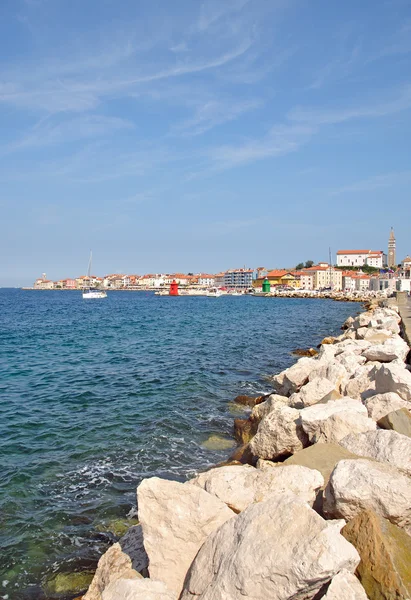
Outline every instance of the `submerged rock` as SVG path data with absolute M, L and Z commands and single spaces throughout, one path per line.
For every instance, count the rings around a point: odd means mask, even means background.
M 93 578 L 93 573 L 89 572 L 76 572 L 72 573 L 60 573 L 48 580 L 44 587 L 46 594 L 73 594 L 82 592 L 86 590 L 90 584 Z
M 201 444 L 203 448 L 210 450 L 224 450 L 233 448 L 236 444 L 235 440 L 219 435 L 213 434 L 206 440 Z

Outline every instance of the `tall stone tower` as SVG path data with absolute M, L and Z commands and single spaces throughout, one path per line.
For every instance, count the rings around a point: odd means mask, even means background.
M 396 241 L 393 228 L 391 228 L 388 244 L 388 258 L 387 260 L 389 269 L 390 268 L 395 268 L 396 266 Z

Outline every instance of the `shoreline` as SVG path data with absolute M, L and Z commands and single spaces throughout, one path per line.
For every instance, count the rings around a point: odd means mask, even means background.
M 349 302 L 366 303 L 375 299 L 386 299 L 387 297 L 378 292 L 370 291 L 361 292 L 325 291 L 310 290 L 296 291 L 275 291 L 268 293 L 257 292 L 253 293 L 242 293 L 240 296 L 262 298 L 278 298 L 329 299 L 341 302 Z M 118 292 L 155 292 L 164 291 L 164 288 L 120 288 L 116 289 L 108 288 L 103 288 L 107 293 Z M 24 291 L 49 292 L 82 292 L 82 289 L 58 288 L 42 289 L 30 287 L 15 288 Z M 194 293 L 183 293 L 172 298 L 185 297 L 195 298 L 200 297 L 207 297 L 202 293 L 197 295 Z M 194 288 L 181 288 L 181 292 L 192 291 L 199 291 Z M 161 297 L 167 297 L 169 294 L 162 294 Z M 222 296 L 232 296 L 229 293 Z
M 126 578 L 127 582 L 130 575 L 130 579 L 134 579 L 134 572 L 131 577 L 130 573 L 125 575 L 124 567 L 124 563 L 128 564 L 127 568 L 137 573 L 144 572 L 145 577 L 147 574 L 147 565 L 142 567 L 140 571 L 135 569 L 130 562 L 135 562 L 136 556 L 134 556 L 135 552 L 135 549 L 128 550 L 128 542 L 133 538 L 132 546 L 137 543 L 138 549 L 137 555 L 140 561 L 146 562 L 148 561 L 142 559 L 145 552 L 142 540 L 142 535 L 141 526 L 130 527 L 129 534 L 126 534 L 125 538 L 121 538 L 119 542 L 116 543 L 101 557 L 93 582 L 95 584 L 93 589 L 93 583 L 84 597 L 84 600 L 104 600 L 106 599 L 101 596 L 102 591 L 101 586 L 101 569 L 102 565 L 100 563 L 105 563 L 105 558 L 110 557 L 110 561 L 112 562 L 114 552 L 112 548 L 116 547 L 115 551 L 118 555 L 116 560 L 114 561 L 115 565 L 111 564 L 107 571 L 107 563 L 104 568 L 105 573 L 109 580 L 115 581 L 115 579 L 122 580 Z M 254 438 L 261 420 L 260 418 L 256 431 L 252 432 L 249 439 L 243 446 L 239 446 L 231 457 L 229 457 L 227 461 L 221 464 L 210 468 L 203 473 L 199 473 L 195 479 L 207 478 L 207 473 L 211 473 L 215 471 L 224 469 L 225 465 L 228 468 L 248 468 L 262 471 L 267 468 L 271 469 L 272 465 L 263 465 L 263 463 L 272 462 L 271 458 L 268 459 L 254 454 L 253 458 L 250 460 L 249 449 L 250 441 Z M 248 419 L 238 419 L 234 421 L 242 420 L 241 421 L 250 425 L 255 428 L 255 418 L 254 423 L 252 418 L 255 413 L 260 413 L 268 408 L 268 407 L 264 405 L 270 404 L 270 408 L 273 408 L 274 404 L 272 396 L 277 396 L 276 400 L 278 400 L 279 394 L 285 391 L 281 386 L 280 377 L 282 374 L 273 376 L 273 381 L 274 393 L 258 399 L 261 400 L 253 405 L 249 405 L 250 415 Z M 350 339 L 350 334 L 352 337 L 352 323 L 345 329 L 341 335 L 334 339 L 334 342 L 324 342 L 319 351 L 324 354 L 319 358 L 315 357 L 314 361 L 322 360 L 322 357 L 330 353 L 328 349 L 336 343 L 340 343 Z M 370 302 L 370 306 L 365 306 L 363 310 L 370 310 L 374 312 L 379 304 L 384 302 L 381 298 L 378 302 L 374 299 L 368 298 L 364 302 Z M 283 463 L 283 461 L 281 456 L 274 460 L 274 466 L 285 464 L 287 461 L 287 457 Z M 308 360 L 304 358 L 296 361 L 290 368 L 285 370 L 285 373 L 291 370 L 302 361 Z M 310 385 L 307 379 L 298 389 L 303 390 L 306 385 Z M 72 598 L 76 596 L 72 594 L 64 598 Z M 209 490 L 203 486 L 203 488 L 208 495 Z M 140 581 L 140 578 L 136 576 L 136 581 Z M 115 596 L 120 600 L 121 600 L 122 596 Z M 292 459 L 294 452 L 291 452 L 290 455 Z M 125 543 L 121 544 L 123 539 L 126 539 Z M 335 401 L 334 396 L 330 401 Z M 162 577 L 163 582 L 167 577 Z M 387 303 L 393 304 L 393 300 Z M 296 389 L 293 393 L 299 393 Z M 286 394 L 285 396 L 280 396 L 283 398 L 287 398 Z M 146 598 L 152 598 L 148 594 Z M 346 301 L 352 301 L 352 297 L 350 299 Z M 315 447 L 315 443 L 310 445 Z M 143 520 L 143 530 L 145 529 Z M 129 536 L 130 540 L 127 540 L 127 536 Z M 164 594 L 164 598 L 169 597 Z M 231 508 L 230 504 L 225 503 Z M 361 317 L 362 312 L 357 319 Z M 146 482 L 151 480 L 142 480 Z M 54 290 L 46 290 L 50 292 Z M 237 432 L 241 428 L 237 428 Z M 259 461 L 261 465 L 257 465 Z M 252 464 L 257 466 L 249 466 Z M 180 485 L 187 485 L 185 484 L 177 484 Z M 342 338 L 339 341 L 338 338 Z M 312 366 L 315 363 L 311 363 Z M 120 546 L 120 551 L 118 547 L 118 546 Z M 119 566 L 120 562 L 122 566 Z M 169 583 L 166 580 L 165 583 Z M 250 435 L 250 430 L 248 432 Z M 95 581 L 97 577 L 97 582 Z

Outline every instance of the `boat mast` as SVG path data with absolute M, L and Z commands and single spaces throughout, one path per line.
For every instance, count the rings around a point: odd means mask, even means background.
M 329 256 L 330 274 L 330 286 L 331 292 L 333 289 L 332 270 L 332 262 L 331 253 L 331 249 L 329 246 Z

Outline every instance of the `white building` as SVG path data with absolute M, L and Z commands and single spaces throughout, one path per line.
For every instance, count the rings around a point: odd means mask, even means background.
M 301 271 L 300 278 L 300 289 L 305 290 L 313 290 L 314 288 L 314 276 L 313 272 Z
M 215 275 L 201 273 L 198 277 L 198 282 L 200 286 L 210 287 L 214 287 L 215 285 Z
M 350 266 L 359 267 L 366 265 L 377 268 L 382 268 L 386 262 L 386 256 L 383 251 L 363 250 L 339 250 L 337 253 L 337 266 L 342 267 L 352 267 Z
M 231 289 L 248 289 L 252 287 L 253 279 L 253 269 L 232 269 L 224 272 L 224 287 Z

